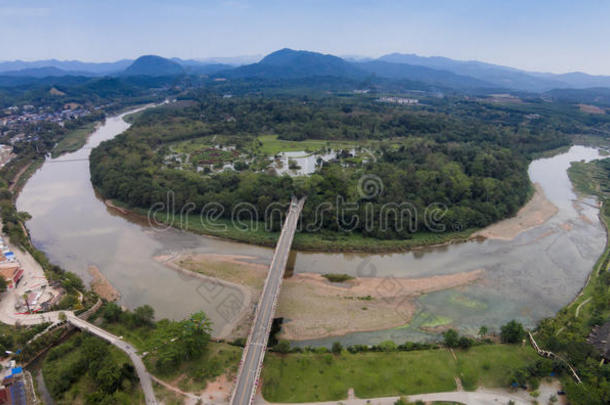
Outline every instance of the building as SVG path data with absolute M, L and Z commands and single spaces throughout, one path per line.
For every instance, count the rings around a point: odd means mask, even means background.
M 11 374 L 5 377 L 2 381 L 3 386 L 0 390 L 0 404 L 23 405 L 27 405 L 26 383 L 23 371 L 21 367 L 16 367 L 11 369 Z
M 0 263 L 0 276 L 3 277 L 6 282 L 8 288 L 15 288 L 23 276 L 24 271 L 21 269 L 19 263 L 5 261 Z

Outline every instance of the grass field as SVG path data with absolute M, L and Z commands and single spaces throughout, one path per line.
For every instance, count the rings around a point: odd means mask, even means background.
M 61 141 L 57 143 L 57 144 L 53 150 L 52 155 L 54 158 L 66 153 L 74 152 L 84 146 L 89 136 L 95 129 L 97 122 L 92 122 L 70 131 Z
M 340 356 L 329 354 L 295 354 L 285 355 L 269 354 L 265 359 L 265 367 L 263 371 L 263 395 L 268 401 L 281 402 L 329 401 L 345 399 L 349 388 L 354 388 L 356 397 L 367 398 L 434 392 L 451 391 L 456 389 L 455 377 L 461 378 L 466 389 L 474 389 L 481 384 L 487 387 L 502 387 L 508 385 L 511 371 L 529 363 L 537 357 L 529 346 L 524 347 L 513 345 L 488 345 L 474 347 L 464 351 L 460 350 L 455 351 L 457 362 L 447 349 L 405 352 L 369 353 L 350 354 L 344 351 Z
M 336 148 L 348 148 L 355 147 L 357 143 L 341 141 L 317 140 L 294 141 L 280 140 L 277 135 L 262 135 L 256 139 L 263 145 L 259 148 L 261 152 L 268 155 L 275 155 L 281 152 L 298 151 L 305 151 L 311 153 L 320 151 L 328 147 L 335 149 Z

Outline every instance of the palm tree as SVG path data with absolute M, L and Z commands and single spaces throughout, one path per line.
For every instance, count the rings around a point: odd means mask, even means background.
M 28 311 L 28 313 L 32 313 L 31 312 L 28 300 L 28 295 L 29 294 L 25 293 L 21 296 L 24 298 Z

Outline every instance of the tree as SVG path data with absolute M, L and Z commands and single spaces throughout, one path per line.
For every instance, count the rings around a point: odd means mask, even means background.
M 471 347 L 473 343 L 471 339 L 465 336 L 463 336 L 459 338 L 458 342 L 458 346 L 463 349 L 467 349 Z
M 384 352 L 389 352 L 396 351 L 397 349 L 397 345 L 391 340 L 387 340 L 378 344 L 379 351 L 380 350 Z
M 290 350 L 290 342 L 286 340 L 280 340 L 277 345 L 275 345 L 274 349 L 279 353 L 285 354 L 289 352 Z
M 447 347 L 452 348 L 458 347 L 459 343 L 459 336 L 458 332 L 453 329 L 450 329 L 443 333 L 444 342 Z
M 408 404 L 407 400 L 403 397 L 402 396 L 394 402 L 394 405 L 408 405 Z
M 146 305 L 135 308 L 133 315 L 134 322 L 137 326 L 152 325 L 154 318 L 154 310 L 150 305 Z
M 122 310 L 119 305 L 113 302 L 110 302 L 105 305 L 102 316 L 108 322 L 117 322 L 122 314 Z
M 332 344 L 332 353 L 336 355 L 340 355 L 342 351 L 343 348 L 340 342 L 337 341 Z
M 522 324 L 514 320 L 512 320 L 506 324 L 501 327 L 501 341 L 504 343 L 517 343 L 521 342 L 525 335 L 525 331 Z
M 98 385 L 101 389 L 103 391 L 110 394 L 116 391 L 119 387 L 121 380 L 121 370 L 113 361 L 110 357 L 106 357 L 106 360 L 102 364 L 102 365 L 95 375 L 95 380 Z
M 479 335 L 482 339 L 484 337 L 488 334 L 488 330 L 487 326 L 483 325 L 482 325 L 479 330 Z
M 27 307 L 28 313 L 32 312 L 31 311 L 28 300 L 28 294 L 26 293 L 25 292 L 22 296 L 22 297 L 24 300 Z

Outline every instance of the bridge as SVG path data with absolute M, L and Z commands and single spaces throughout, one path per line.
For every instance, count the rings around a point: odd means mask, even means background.
M 283 276 L 299 218 L 306 198 L 297 201 L 293 198 L 279 238 L 276 247 L 269 269 L 247 342 L 244 349 L 235 387 L 231 399 L 231 405 L 248 405 L 252 403 L 255 396 L 263 361 L 274 316 Z

